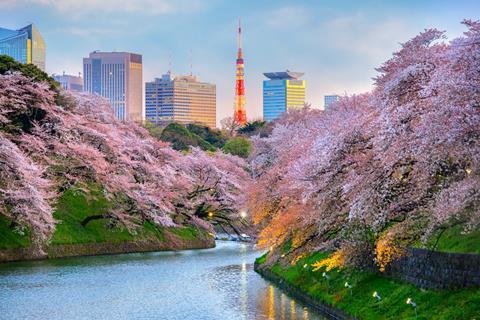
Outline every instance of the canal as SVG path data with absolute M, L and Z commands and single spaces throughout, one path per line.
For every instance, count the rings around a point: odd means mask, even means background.
M 290 319 L 324 319 L 286 295 L 255 273 L 253 269 L 253 260 L 261 254 L 249 244 L 219 241 L 213 249 L 100 256 L 0 264 L 0 319 L 116 319 L 177 319 L 185 320 L 230 319 Z

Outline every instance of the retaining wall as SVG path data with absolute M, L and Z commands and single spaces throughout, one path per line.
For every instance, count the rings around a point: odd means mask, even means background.
M 480 286 L 480 255 L 476 254 L 449 253 L 410 248 L 406 256 L 397 261 L 393 262 L 386 270 L 386 274 L 403 280 L 422 288 L 433 289 L 462 288 L 476 286 Z

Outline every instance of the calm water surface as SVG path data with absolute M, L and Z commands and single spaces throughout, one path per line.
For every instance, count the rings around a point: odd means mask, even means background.
M 264 280 L 253 271 L 253 261 L 260 253 L 254 250 L 251 245 L 232 242 L 217 242 L 217 247 L 213 249 L 172 252 L 166 252 L 87 257 L 41 261 L 0 264 L 0 319 L 116 319 L 173 319 L 192 320 L 215 319 L 323 319 Z

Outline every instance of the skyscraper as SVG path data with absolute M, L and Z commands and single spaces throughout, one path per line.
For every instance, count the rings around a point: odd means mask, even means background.
M 335 102 L 339 100 L 340 98 L 340 96 L 338 95 L 325 95 L 324 98 L 324 110 L 327 110 L 330 105 Z
M 246 118 L 246 110 L 245 106 L 246 102 L 245 98 L 244 75 L 244 62 L 242 50 L 242 37 L 241 39 L 242 31 L 240 22 L 239 20 L 238 35 L 238 49 L 236 63 L 236 84 L 235 89 L 234 112 L 234 117 L 235 121 L 242 125 L 245 125 L 247 121 Z
M 146 119 L 155 124 L 162 124 L 174 121 L 182 123 L 201 123 L 212 128 L 216 128 L 216 85 L 198 81 L 197 77 L 193 76 L 175 76 L 169 72 L 151 82 L 147 82 L 145 86 Z
M 0 54 L 4 54 L 9 56 L 22 63 L 30 63 L 35 65 L 45 72 L 45 56 L 46 46 L 44 41 L 34 24 L 29 25 L 17 30 L 13 30 L 2 28 L 0 28 Z
M 143 121 L 142 94 L 142 55 L 125 52 L 105 52 L 95 51 L 90 53 L 88 58 L 83 58 L 84 91 L 98 94 L 109 99 L 114 110 L 116 117 L 121 120 Z
M 81 76 L 78 76 L 68 75 L 64 73 L 61 75 L 53 75 L 54 80 L 60 83 L 61 87 L 66 90 L 79 91 L 83 91 L 83 80 Z
M 270 80 L 263 80 L 263 119 L 266 121 L 271 121 L 280 117 L 284 112 L 293 108 L 302 108 L 305 104 L 305 93 L 306 81 L 298 79 L 305 73 L 297 72 L 293 72 L 288 70 L 284 72 L 279 72 L 263 73 Z

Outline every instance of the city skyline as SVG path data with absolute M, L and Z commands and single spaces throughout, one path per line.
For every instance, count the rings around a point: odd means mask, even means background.
M 464 18 L 477 19 L 480 5 L 472 1 L 461 1 L 463 5 L 425 1 L 420 4 L 410 1 L 388 5 L 375 1 L 364 2 L 361 7 L 350 1 L 338 4 L 307 1 L 300 3 L 285 1 L 266 1 L 253 7 L 251 2 L 233 4 L 226 1 L 159 1 L 154 3 L 146 1 L 90 1 L 84 3 L 70 1 L 8 0 L 0 3 L 2 27 L 14 29 L 32 22 L 38 27 L 47 45 L 47 72 L 75 74 L 82 70 L 81 58 L 93 50 L 138 52 L 144 56 L 144 83 L 170 69 L 176 74 L 188 74 L 193 64 L 193 74 L 217 84 L 217 125 L 222 118 L 232 115 L 234 87 L 232 56 L 236 53 L 235 33 L 240 15 L 243 23 L 245 57 L 248 62 L 246 69 L 247 112 L 249 120 L 262 117 L 262 73 L 271 70 L 293 69 L 306 71 L 305 79 L 309 84 L 306 100 L 315 107 L 323 107 L 323 96 L 333 92 L 362 93 L 372 88 L 370 79 L 376 75 L 374 68 L 379 66 L 391 52 L 399 49 L 399 43 L 407 40 L 423 29 L 431 26 L 448 31 L 447 35 L 452 38 L 461 34 L 462 26 L 458 23 Z M 433 7 L 437 15 L 427 15 Z

